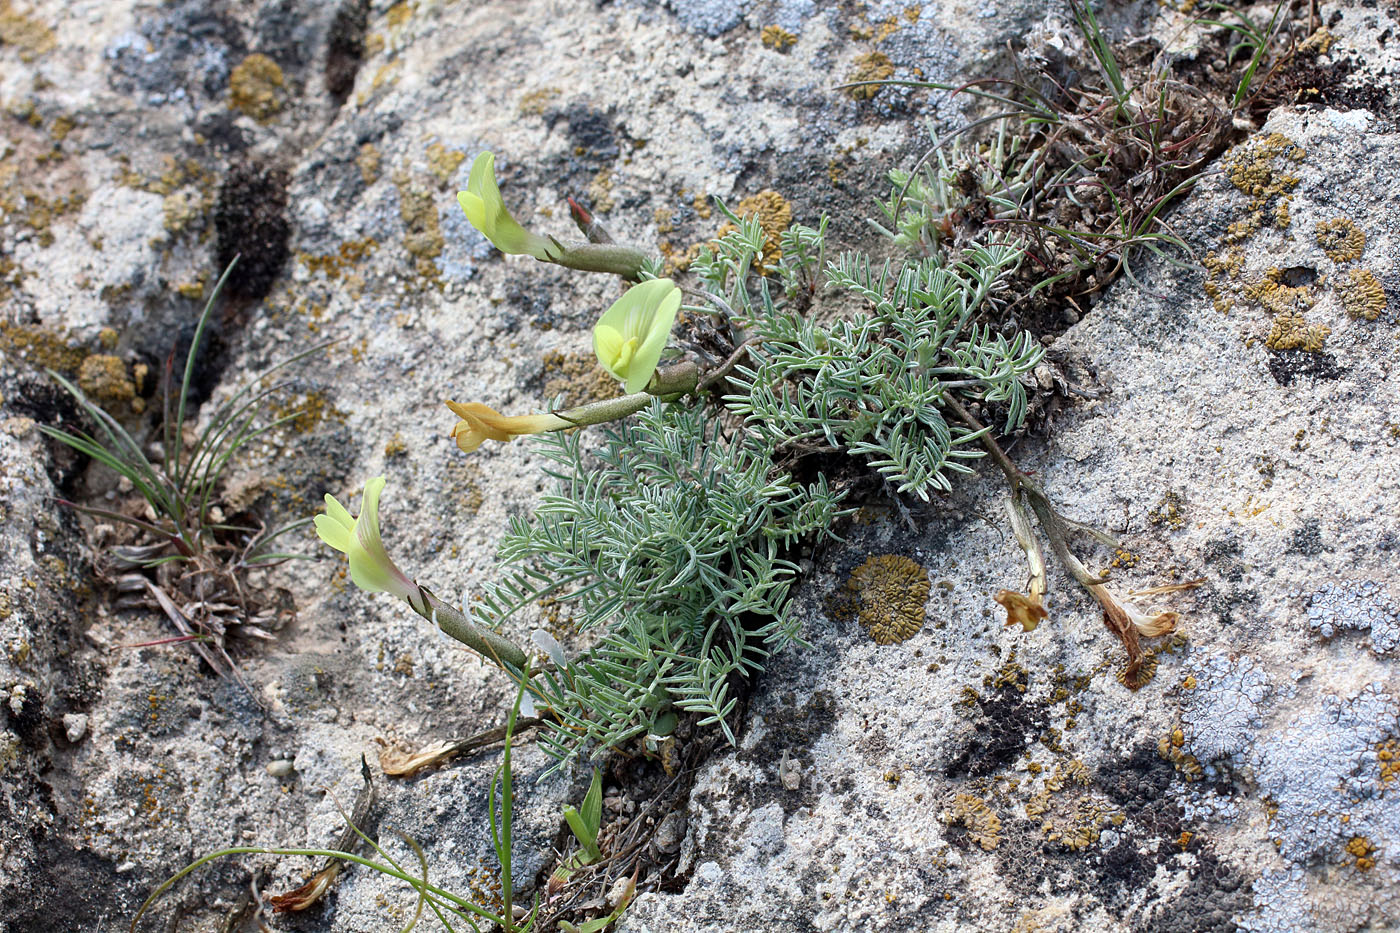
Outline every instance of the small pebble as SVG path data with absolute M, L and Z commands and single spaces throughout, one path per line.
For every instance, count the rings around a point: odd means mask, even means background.
M 620 906 L 623 900 L 627 895 L 632 883 L 632 879 L 628 877 L 623 877 L 617 879 L 608 891 L 607 898 L 608 905 L 614 909 Z
M 271 776 L 277 778 L 281 778 L 287 776 L 292 773 L 294 767 L 291 759 L 275 759 L 267 763 L 265 767 L 266 772 Z
M 63 714 L 62 720 L 66 737 L 70 743 L 77 743 L 86 735 L 89 727 L 89 718 L 86 714 L 78 713 Z
M 684 839 L 687 827 L 687 822 L 685 814 L 679 811 L 673 811 L 664 818 L 655 833 L 654 840 L 657 847 L 661 852 L 669 854 L 677 851 Z

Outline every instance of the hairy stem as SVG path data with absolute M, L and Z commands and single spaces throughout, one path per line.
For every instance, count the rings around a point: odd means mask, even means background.
M 635 248 L 621 245 L 597 243 L 586 243 L 566 245 L 556 241 L 552 242 L 556 249 L 547 261 L 578 270 L 615 274 L 632 281 L 639 279 L 642 267 L 647 257 L 643 252 Z
M 414 611 L 435 624 L 446 634 L 507 670 L 523 671 L 527 663 L 526 653 L 512 642 L 492 630 L 481 627 L 472 622 L 458 609 L 444 602 L 419 584 L 416 599 L 410 598 L 407 602 Z

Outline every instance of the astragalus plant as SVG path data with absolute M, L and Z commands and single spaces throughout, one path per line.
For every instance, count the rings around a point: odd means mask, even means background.
M 781 257 L 774 259 L 760 222 L 720 207 L 733 225 L 691 265 L 700 288 L 686 290 L 658 276 L 660 266 L 636 250 L 619 246 L 576 204 L 573 215 L 592 243 L 571 246 L 524 230 L 507 212 L 484 153 L 463 203 L 469 217 L 499 248 L 636 282 L 602 317 L 593 337 L 600 364 L 624 384 L 618 397 L 567 409 L 507 417 L 479 403 L 448 403 L 460 419 L 452 433 L 463 451 L 533 433 L 553 484 L 530 517 L 513 519 L 500 544 L 497 570 L 459 610 L 394 568 L 378 538 L 377 518 L 354 520 L 335 503 L 328 542 L 350 553 L 353 578 L 368 590 L 386 590 L 520 681 L 545 727 L 544 746 L 562 762 L 636 741 L 653 750 L 686 714 L 719 727 L 731 742 L 736 679 L 755 674 L 773 653 L 801 640 L 789 597 L 805 550 L 833 533 L 845 492 L 821 468 L 844 456 L 883 476 L 890 493 L 927 497 L 948 488 L 973 460 L 990 453 L 1005 470 L 1005 456 L 970 411 L 996 412 L 1004 434 L 1020 427 L 1042 345 L 1026 332 L 1007 336 L 986 323 L 986 314 L 1025 255 L 1021 242 L 1004 236 L 957 251 L 879 263 L 858 252 L 826 261 L 826 226 L 792 226 L 780 237 Z M 545 601 L 563 605 L 576 628 L 593 636 L 588 648 L 570 658 L 548 631 L 535 630 L 538 664 L 500 633 Z M 1060 556 L 1067 526 L 1029 479 L 1018 471 L 1011 478 L 1018 522 L 1034 513 Z M 846 319 L 821 320 L 808 309 L 822 286 L 854 295 L 862 309 Z M 1023 607 L 1042 618 L 1043 569 Z M 366 492 L 368 514 L 378 502 L 379 482 Z M 1040 550 L 1025 544 L 1034 569 Z M 1083 571 L 1085 586 L 1103 583 Z

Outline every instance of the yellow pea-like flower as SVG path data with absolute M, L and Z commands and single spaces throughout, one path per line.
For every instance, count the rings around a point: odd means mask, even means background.
M 486 405 L 478 403 L 463 404 L 448 400 L 444 403 L 461 419 L 454 427 L 451 433 L 460 449 L 466 452 L 472 452 L 486 440 L 508 442 L 518 436 L 559 430 L 573 426 L 573 422 L 552 414 L 542 414 L 518 416 L 505 416 Z
M 326 513 L 315 516 L 314 523 L 318 536 L 329 546 L 348 555 L 351 578 L 355 585 L 367 592 L 387 592 L 409 601 L 418 593 L 418 586 L 392 562 L 387 554 L 380 535 L 377 507 L 379 497 L 386 484 L 385 476 L 371 478 L 365 485 L 361 513 L 357 519 L 331 495 L 325 495 Z
M 541 260 L 552 260 L 556 251 L 548 239 L 525 230 L 513 217 L 505 206 L 494 173 L 494 154 L 488 151 L 480 154 L 473 163 L 467 190 L 458 192 L 458 201 L 470 223 L 503 253 L 529 255 Z
M 655 279 L 633 286 L 606 311 L 595 326 L 593 333 L 595 352 L 600 363 L 608 372 L 623 382 L 627 393 L 635 393 L 644 390 L 655 371 L 674 324 L 681 302 L 681 290 L 670 279 Z

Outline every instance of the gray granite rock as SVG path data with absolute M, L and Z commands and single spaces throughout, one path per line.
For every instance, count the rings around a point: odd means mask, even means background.
M 543 399 L 547 353 L 587 354 L 589 326 L 616 286 L 493 252 L 452 203 L 476 151 L 492 148 L 509 201 L 545 232 L 567 233 L 564 195 L 584 195 L 619 236 L 681 254 L 716 231 L 705 201 L 777 189 L 806 221 L 830 209 L 841 246 L 872 242 L 865 220 L 887 167 L 913 159 L 930 118 L 946 130 L 960 115 L 946 96 L 892 87 L 865 101 L 833 89 L 879 53 L 899 78 L 970 78 L 1063 5 L 1047 3 L 586 2 L 79 3 L 8 4 L 0 55 L 0 343 L 0 930 L 120 930 L 155 883 L 200 853 L 231 844 L 322 845 L 333 839 L 380 737 L 419 746 L 496 725 L 511 696 L 503 680 L 390 601 L 332 582 L 333 562 L 281 567 L 258 584 L 287 590 L 298 612 L 273 645 L 235 649 L 247 688 L 212 675 L 184 645 L 132 647 L 174 635 L 158 613 L 113 610 L 94 584 L 87 529 L 51 495 L 122 495 L 116 484 L 50 445 L 32 426 L 74 414 L 41 371 L 111 355 L 133 385 L 190 336 L 222 248 L 237 244 L 262 281 L 220 315 L 197 392 L 218 401 L 269 364 L 326 337 L 340 342 L 294 372 L 293 399 L 317 414 L 250 450 L 228 474 L 242 498 L 291 517 L 386 472 L 385 537 L 398 560 L 442 595 L 465 599 L 487 574 L 505 521 L 534 507 L 542 461 L 523 443 L 457 454 L 443 396 L 521 410 Z M 1204 278 L 1149 262 L 1053 348 L 1073 378 L 1108 393 L 1065 414 L 1048 441 L 1016 450 L 1069 513 L 1117 532 L 1140 561 L 1119 572 L 1130 587 L 1205 576 L 1203 588 L 1170 598 L 1186 614 L 1187 645 L 1160 655 L 1156 680 L 1132 694 L 1114 680 L 1119 650 L 1089 602 L 1063 577 L 1053 581 L 1050 621 L 1028 635 L 1004 630 L 991 594 L 1024 578 L 1018 550 L 994 523 L 1002 490 L 993 476 L 973 480 L 910 533 L 894 515 L 871 514 L 843 547 L 819 554 L 797 597 L 811 649 L 780 656 L 754 689 L 739 746 L 707 764 L 683 813 L 656 820 L 684 868 L 675 893 L 645 893 L 624 919 L 625 930 L 1345 929 L 1392 924 L 1400 829 L 1381 754 L 1397 736 L 1390 624 L 1313 623 L 1316 594 L 1375 593 L 1394 601 L 1396 392 L 1397 241 L 1393 87 L 1374 109 L 1281 109 L 1266 126 L 1305 149 L 1287 231 L 1265 229 L 1243 246 L 1242 275 L 1262 280 L 1272 265 L 1316 273 L 1314 320 L 1331 328 L 1324 354 L 1268 352 L 1269 314 L 1243 301 L 1223 316 L 1203 294 Z M 381 839 L 407 858 L 390 824 L 422 843 L 437 883 L 491 894 L 484 802 L 497 754 L 485 752 L 423 777 L 379 782 Z M 900 646 L 874 646 L 855 622 L 831 618 L 827 598 L 870 553 L 900 553 L 925 565 L 934 583 L 924 630 Z M 265 894 L 300 884 L 311 861 L 257 857 L 207 868 L 166 900 L 156 921 L 216 931 L 254 879 Z M 542 777 L 547 761 L 522 748 L 516 877 L 530 890 L 587 775 Z M 356 870 L 297 929 L 397 930 L 413 908 L 408 889 Z M 1246 208 L 1246 197 L 1213 176 L 1173 218 L 1203 256 Z M 1323 7 L 1346 55 L 1383 70 L 1386 11 Z M 1344 216 L 1367 236 L 1359 260 L 1329 259 L 1312 231 Z M 1372 322 L 1345 313 L 1355 270 L 1373 273 L 1388 300 Z M 1151 519 L 1169 492 L 1179 497 L 1180 526 Z M 795 37 L 786 48 L 761 41 L 770 24 Z

